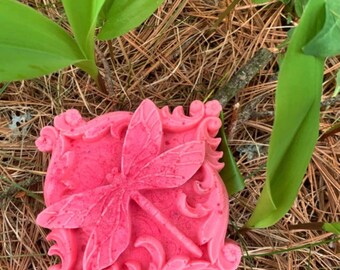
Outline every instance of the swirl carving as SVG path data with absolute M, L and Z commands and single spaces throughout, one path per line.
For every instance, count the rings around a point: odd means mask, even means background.
M 183 107 L 179 106 L 174 109 L 172 115 L 170 112 L 169 107 L 163 107 L 160 111 L 161 116 L 164 129 L 169 131 L 174 132 L 189 130 L 196 126 L 203 118 L 205 113 L 205 108 L 204 104 L 200 101 L 193 101 L 190 106 L 190 116 L 187 116 L 184 114 Z
M 52 256 L 53 255 L 58 255 L 61 259 L 61 264 L 56 265 L 49 268 L 49 270 L 66 269 L 70 269 L 68 270 L 74 269 L 77 259 L 77 247 L 76 238 L 73 231 L 60 229 L 56 229 L 49 233 L 46 239 L 49 240 L 53 240 L 56 242 L 49 250 L 48 255 Z
M 142 247 L 146 249 L 149 253 L 151 257 L 151 260 L 149 264 L 149 269 L 161 269 L 165 262 L 165 252 L 163 247 L 160 241 L 155 238 L 151 236 L 141 236 L 136 240 L 135 245 L 135 247 Z
M 35 143 L 40 152 L 51 152 L 54 148 L 58 138 L 59 134 L 57 130 L 53 127 L 49 126 L 45 127 L 40 131 L 40 137 L 37 139 Z

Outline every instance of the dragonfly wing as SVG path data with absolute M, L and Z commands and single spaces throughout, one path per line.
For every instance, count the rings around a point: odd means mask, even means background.
M 122 192 L 118 201 L 117 198 L 113 198 L 108 202 L 108 206 L 105 212 L 103 212 L 101 217 L 99 220 L 88 241 L 84 256 L 83 263 L 84 270 L 101 269 L 105 269 L 110 266 L 113 265 L 121 254 L 127 247 L 129 245 L 131 233 L 131 222 L 128 204 L 129 204 L 129 197 Z
M 135 184 L 137 189 L 174 188 L 182 185 L 187 181 L 195 174 L 204 162 L 205 154 L 205 142 L 201 141 L 192 141 L 173 148 L 161 154 L 151 161 L 139 171 L 135 178 Z
M 107 202 L 110 198 L 115 196 L 115 191 L 110 184 L 91 190 L 70 196 L 48 207 L 39 214 L 36 221 L 38 225 L 51 229 L 58 228 L 69 228 L 67 229 L 77 228 L 94 225 L 100 217 L 102 212 L 107 208 Z
M 163 136 L 161 120 L 158 109 L 152 101 L 147 99 L 142 102 L 133 115 L 129 124 L 123 146 L 122 161 L 122 171 L 124 175 L 135 175 L 142 167 L 159 154 L 162 141 L 162 134 Z

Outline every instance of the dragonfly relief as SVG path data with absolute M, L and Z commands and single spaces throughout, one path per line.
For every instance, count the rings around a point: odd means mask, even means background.
M 187 142 L 162 152 L 163 135 L 162 124 L 158 108 L 149 100 L 144 100 L 133 115 L 127 129 L 123 144 L 120 168 L 112 168 L 112 172 L 106 176 L 109 184 L 76 194 L 71 195 L 48 207 L 38 215 L 37 223 L 42 226 L 51 229 L 61 228 L 65 229 L 90 228 L 91 232 L 85 251 L 83 259 L 83 270 L 98 269 L 104 269 L 114 264 L 128 246 L 131 238 L 131 224 L 130 203 L 132 199 L 152 219 L 169 232 L 172 236 L 183 244 L 185 249 L 198 258 L 203 255 L 201 249 L 164 216 L 158 208 L 139 191 L 143 190 L 166 189 L 179 187 L 187 182 L 201 167 L 205 158 L 205 142 L 199 140 Z

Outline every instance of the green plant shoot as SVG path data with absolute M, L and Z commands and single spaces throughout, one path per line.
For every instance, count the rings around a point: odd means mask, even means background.
M 246 227 L 264 228 L 275 224 L 290 208 L 296 197 L 318 137 L 320 102 L 322 87 L 324 58 L 307 55 L 303 53 L 302 49 L 321 29 L 325 20 L 323 0 L 314 0 L 309 2 L 302 16 L 300 23 L 295 30 L 291 38 L 287 52 L 280 68 L 276 98 L 276 105 L 274 125 L 270 141 L 267 168 L 267 179 L 255 209 Z
M 109 0 L 62 0 L 68 20 L 71 26 L 74 38 L 58 25 L 30 7 L 13 0 L 0 0 L 0 23 L 2 27 L 0 34 L 0 82 L 27 79 L 37 77 L 48 74 L 72 64 L 77 66 L 89 74 L 98 84 L 99 74 L 95 59 L 95 32 L 97 24 L 101 20 L 102 29 L 100 33 L 100 39 L 112 39 L 127 32 L 136 27 L 151 15 L 163 1 L 157 0 L 123 0 L 119 1 Z
M 98 75 L 98 70 L 95 61 L 95 30 L 98 17 L 100 11 L 105 1 L 105 0 L 94 1 L 92 0 L 62 0 L 63 5 L 69 22 L 71 26 L 74 36 L 78 46 L 86 57 L 87 60 L 83 62 L 79 65 L 82 69 L 86 71 L 96 80 Z
M 327 232 L 331 232 L 335 234 L 340 234 L 340 222 L 335 222 L 333 223 L 324 223 L 322 227 L 323 230 Z
M 219 146 L 219 150 L 223 152 L 223 157 L 222 161 L 223 161 L 225 165 L 223 169 L 221 170 L 220 175 L 223 180 L 226 187 L 229 195 L 232 195 L 244 189 L 245 185 L 244 180 L 239 170 L 232 153 L 228 145 L 227 138 L 224 129 L 223 124 L 221 128 L 220 128 L 218 136 L 221 137 L 221 142 Z M 222 112 L 220 116 L 222 123 L 224 123 L 224 117 Z
M 105 0 L 96 1 L 90 0 L 62 0 L 63 5 L 69 22 L 72 28 L 72 30 L 79 47 L 81 48 L 84 54 L 89 59 L 94 59 L 94 44 L 95 30 L 98 17 L 100 11 L 105 1 Z

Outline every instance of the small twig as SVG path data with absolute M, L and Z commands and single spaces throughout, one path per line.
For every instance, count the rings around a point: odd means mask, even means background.
M 252 58 L 238 71 L 233 75 L 226 85 L 220 88 L 215 94 L 212 98 L 217 100 L 221 103 L 223 107 L 226 106 L 229 101 L 242 89 L 251 81 L 254 77 L 273 57 L 273 53 L 266 49 L 263 48 L 256 52 L 253 58 Z
M 251 113 L 250 119 L 263 119 L 270 118 L 274 117 L 274 111 L 262 111 L 258 112 L 254 111 L 255 112 Z
M 322 230 L 323 222 L 313 222 L 309 223 L 305 223 L 295 224 L 288 225 L 288 229 L 291 230 Z

